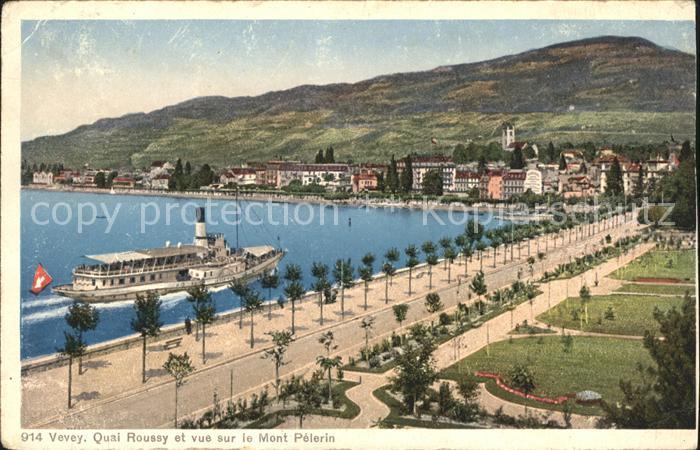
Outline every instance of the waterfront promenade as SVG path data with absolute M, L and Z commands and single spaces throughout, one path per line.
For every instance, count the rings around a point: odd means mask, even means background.
M 22 377 L 23 394 L 22 421 L 24 426 L 36 427 L 99 428 L 135 428 L 172 426 L 174 394 L 174 384 L 161 367 L 168 354 L 162 347 L 162 342 L 151 342 L 148 356 L 149 380 L 145 385 L 140 382 L 140 346 L 85 359 L 86 372 L 82 375 L 73 374 L 75 408 L 66 410 L 67 367 L 58 367 L 29 373 Z M 291 308 L 288 304 L 283 310 L 274 310 L 270 321 L 265 311 L 255 317 L 255 348 L 251 350 L 249 343 L 249 319 L 244 320 L 243 328 L 239 329 L 237 321 L 216 324 L 207 330 L 207 365 L 201 363 L 201 342 L 196 341 L 195 334 L 184 337 L 181 347 L 170 351 L 177 353 L 188 351 L 197 370 L 180 390 L 180 416 L 199 413 L 210 406 L 215 390 L 224 401 L 231 396 L 248 396 L 272 381 L 274 372 L 272 362 L 261 359 L 261 352 L 270 342 L 264 332 L 289 328 Z M 367 312 L 363 310 L 364 288 L 361 284 L 345 292 L 346 318 L 341 322 L 340 301 L 324 307 L 324 326 L 318 324 L 319 308 L 315 302 L 307 301 L 298 305 L 296 313 L 297 340 L 288 351 L 288 364 L 282 368 L 282 376 L 314 370 L 316 357 L 323 351 L 317 340 L 321 332 L 332 329 L 339 345 L 339 354 L 347 361 L 347 356 L 356 354 L 364 343 L 364 334 L 359 326 L 362 315 L 371 314 L 376 318 L 373 340 L 382 339 L 398 328 L 390 306 L 399 302 L 408 303 L 410 307 L 405 327 L 418 320 L 430 318 L 423 304 L 425 296 L 429 291 L 427 269 L 414 270 L 413 295 L 407 296 L 408 274 L 397 276 L 389 289 L 389 304 L 384 302 L 384 280 L 380 278 L 370 284 Z M 634 231 L 637 226 L 628 214 L 628 222 L 569 243 L 565 232 L 558 239 L 555 247 L 552 238 L 548 238 L 547 259 L 534 265 L 534 279 L 544 270 L 600 247 L 602 238 L 609 233 L 615 240 Z M 486 251 L 483 265 L 489 290 L 512 284 L 520 270 L 524 280 L 529 274 L 526 244 L 524 243 L 518 260 L 518 249 L 513 252 L 516 261 L 510 261 L 510 249 L 503 266 L 503 247 L 496 256 L 496 269 L 493 268 L 493 250 Z M 458 282 L 454 279 L 465 272 L 461 261 L 452 265 L 452 282 L 447 285 L 447 275 L 442 262 L 433 268 L 433 290 L 440 294 L 446 309 L 454 307 L 458 301 L 467 302 L 467 287 L 465 281 Z M 474 259 L 468 266 L 470 277 L 479 269 L 479 262 Z M 580 288 L 566 283 L 572 295 Z M 544 237 L 540 237 L 540 250 L 545 251 Z M 537 243 L 532 241 L 531 254 L 535 255 Z

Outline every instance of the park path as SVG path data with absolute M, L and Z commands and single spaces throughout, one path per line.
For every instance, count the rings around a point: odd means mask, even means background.
M 173 383 L 160 367 L 169 353 L 158 343 L 150 343 L 148 357 L 149 381 L 142 385 L 140 378 L 140 363 L 141 351 L 139 346 L 86 359 L 86 374 L 73 376 L 76 407 L 68 411 L 65 403 L 67 367 L 56 367 L 40 372 L 32 372 L 22 377 L 22 422 L 25 427 L 62 428 L 140 428 L 172 426 L 174 406 Z M 320 333 L 332 329 L 339 347 L 339 356 L 356 355 L 364 344 L 359 322 L 364 315 L 372 315 L 376 319 L 372 344 L 385 338 L 398 329 L 391 307 L 399 301 L 411 305 L 404 327 L 414 322 L 437 317 L 426 313 L 423 303 L 426 292 L 439 292 L 448 310 L 467 300 L 467 286 L 460 280 L 455 283 L 455 278 L 464 271 L 464 265 L 457 261 L 451 268 L 451 283 L 447 283 L 447 272 L 441 263 L 433 268 L 432 286 L 429 290 L 429 276 L 416 276 L 426 272 L 425 268 L 414 269 L 413 294 L 407 295 L 408 278 L 406 272 L 396 276 L 389 286 L 389 303 L 384 300 L 384 279 L 378 279 L 369 284 L 368 311 L 363 308 L 364 289 L 361 284 L 345 292 L 346 316 L 342 321 L 339 302 L 324 307 L 325 324 L 320 326 L 318 318 L 319 308 L 311 301 L 301 302 L 296 309 L 297 340 L 288 350 L 288 365 L 284 366 L 283 377 L 309 372 L 315 368 L 315 360 L 322 348 L 317 341 Z M 244 320 L 242 329 L 236 321 L 215 324 L 207 329 L 207 364 L 203 365 L 200 358 L 201 344 L 194 335 L 184 336 L 181 347 L 173 352 L 190 354 L 197 370 L 180 390 L 180 417 L 195 417 L 211 406 L 212 394 L 216 391 L 222 401 L 249 396 L 269 385 L 272 380 L 273 368 L 269 361 L 261 359 L 261 351 L 270 345 L 266 332 L 289 328 L 292 309 L 288 306 L 281 310 L 275 310 L 269 320 L 266 311 L 255 319 L 255 349 L 249 349 L 249 319 Z M 609 233 L 615 240 L 634 231 L 635 225 L 619 223 L 585 238 L 580 237 L 569 245 L 566 232 L 555 238 L 540 237 L 532 241 L 532 254 L 536 255 L 537 248 L 547 253 L 547 259 L 534 265 L 534 278 L 547 268 L 553 267 L 600 245 L 601 238 Z M 514 261 L 503 264 L 503 247 L 496 255 L 496 268 L 493 267 L 493 250 L 485 252 L 483 264 L 487 284 L 491 290 L 508 285 L 517 279 L 517 273 L 527 273 L 527 244 L 523 244 L 521 251 L 515 250 Z M 467 266 L 472 276 L 479 268 L 476 259 Z M 483 333 L 484 326 L 475 331 Z
M 527 319 L 529 323 L 536 323 L 535 317 L 560 303 L 572 295 L 577 295 L 578 290 L 583 283 L 590 285 L 597 275 L 599 286 L 591 286 L 592 295 L 604 295 L 618 288 L 622 283 L 618 280 L 611 279 L 605 276 L 628 263 L 642 254 L 654 248 L 653 244 L 641 244 L 627 254 L 607 261 L 579 275 L 566 280 L 558 280 L 540 285 L 543 292 L 533 300 L 531 307 L 526 301 L 513 309 L 512 320 L 509 313 L 505 313 L 491 319 L 478 328 L 470 330 L 440 345 L 434 353 L 435 366 L 438 371 L 444 369 L 484 347 L 488 344 L 508 339 L 510 336 L 517 337 L 509 334 L 515 324 Z M 525 413 L 525 406 L 506 401 L 488 393 L 482 385 L 479 403 L 491 413 L 502 406 L 505 413 L 516 416 Z M 595 428 L 596 416 L 572 415 L 572 428 Z M 551 418 L 563 423 L 563 413 L 529 407 L 528 410 L 536 410 L 543 413 L 551 413 Z M 607 337 L 626 338 L 621 336 L 568 330 L 573 335 L 603 336 Z M 378 400 L 372 396 L 371 400 L 361 396 L 359 405 L 361 409 L 373 407 L 369 404 Z M 393 370 L 380 375 L 383 381 L 380 385 L 389 384 L 389 377 L 394 374 Z M 628 339 L 641 339 L 633 336 Z
M 375 374 L 363 373 L 361 376 L 361 384 L 347 391 L 348 398 L 360 406 L 361 410 L 360 414 L 350 421 L 348 425 L 346 421 L 346 427 L 353 428 L 368 428 L 375 424 L 378 420 L 387 416 L 391 410 L 382 402 L 377 399 L 371 392 L 387 383 L 387 374 Z

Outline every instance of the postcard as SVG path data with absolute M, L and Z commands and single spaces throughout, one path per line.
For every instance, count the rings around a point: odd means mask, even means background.
M 490 2 L 67 2 L 9 2 L 2 15 L 2 444 L 9 448 L 694 448 L 697 441 L 697 337 L 696 22 L 693 2 Z

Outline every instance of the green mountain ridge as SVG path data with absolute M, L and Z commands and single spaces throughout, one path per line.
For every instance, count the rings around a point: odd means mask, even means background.
M 155 160 L 181 157 L 194 163 L 208 163 L 218 166 L 277 157 L 311 160 L 319 148 L 333 145 L 337 159 L 386 161 L 391 154 L 401 155 L 410 152 L 448 152 L 457 142 L 500 140 L 500 125 L 505 119 L 515 123 L 518 140 L 577 142 L 585 140 L 614 143 L 657 142 L 673 137 L 694 140 L 695 120 L 695 56 L 658 46 L 642 38 L 603 37 L 569 42 L 482 62 L 437 67 L 428 71 L 383 75 L 351 84 L 305 85 L 252 97 L 199 97 L 148 113 L 129 114 L 121 117 L 102 119 L 61 135 L 42 137 L 22 143 L 22 156 L 30 162 L 64 162 L 68 167 L 88 163 L 94 166 L 144 166 Z M 429 144 L 434 136 L 439 144 Z

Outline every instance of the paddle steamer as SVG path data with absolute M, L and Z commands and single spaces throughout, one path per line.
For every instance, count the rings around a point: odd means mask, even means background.
M 229 248 L 223 233 L 207 233 L 204 208 L 200 206 L 197 210 L 197 219 L 193 244 L 172 246 L 167 241 L 165 247 L 86 256 L 100 264 L 78 266 L 72 270 L 72 283 L 54 287 L 53 292 L 68 297 L 89 302 L 105 302 L 135 299 L 137 294 L 143 295 L 149 291 L 161 294 L 186 290 L 197 285 L 212 287 L 223 286 L 235 280 L 249 281 L 270 270 L 274 270 L 285 252 L 268 245 L 240 248 Z

